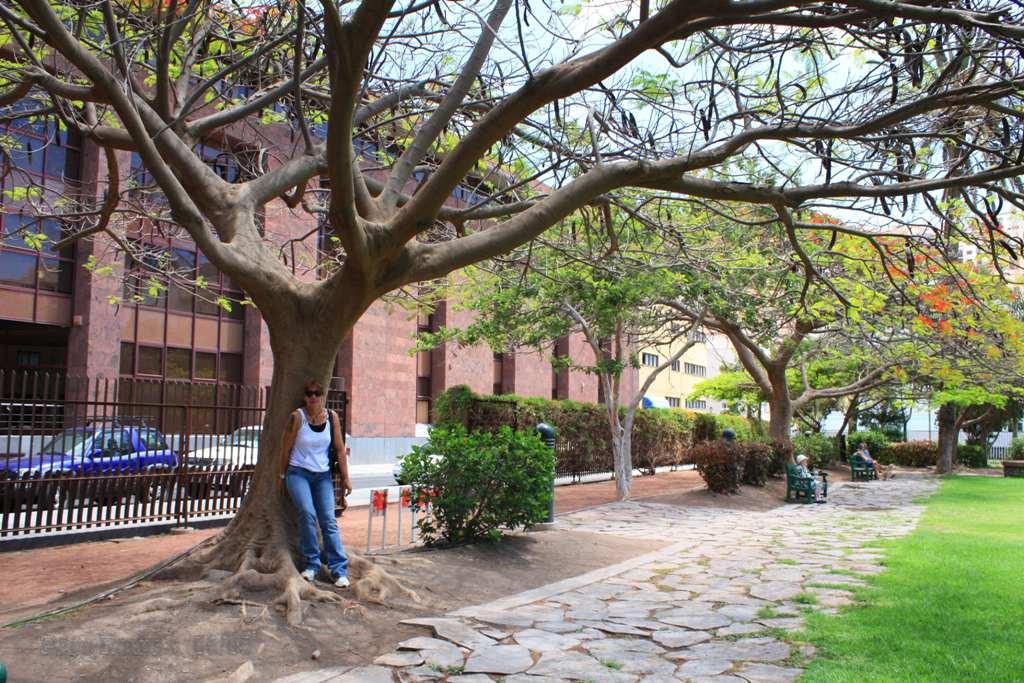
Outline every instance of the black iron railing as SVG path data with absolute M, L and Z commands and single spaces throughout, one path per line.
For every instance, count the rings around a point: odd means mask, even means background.
M 169 523 L 186 526 L 193 520 L 229 515 L 237 511 L 251 483 L 259 452 L 259 437 L 266 410 L 267 390 L 262 387 L 124 378 L 116 380 L 79 378 L 49 373 L 0 371 L 0 542 L 9 537 L 151 523 Z M 347 396 L 343 390 L 331 389 L 327 404 L 339 413 L 344 431 Z

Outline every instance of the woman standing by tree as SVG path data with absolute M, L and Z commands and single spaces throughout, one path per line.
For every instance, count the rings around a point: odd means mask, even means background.
M 332 444 L 343 443 L 337 416 L 324 407 L 324 390 L 319 382 L 310 379 L 304 387 L 304 406 L 293 411 L 282 439 L 281 477 L 298 512 L 299 544 L 305 563 L 300 576 L 311 582 L 319 572 L 321 564 L 321 552 L 317 532 L 318 523 L 323 540 L 324 550 L 331 579 L 335 586 L 347 588 L 350 584 L 347 576 L 348 560 L 343 548 L 335 516 L 335 502 L 329 453 Z M 338 458 L 345 494 L 350 494 L 352 487 L 348 472 L 347 456 Z

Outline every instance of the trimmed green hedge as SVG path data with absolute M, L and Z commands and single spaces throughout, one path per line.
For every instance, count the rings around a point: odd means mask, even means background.
M 883 457 L 878 459 L 885 464 L 893 463 L 900 466 L 911 467 L 935 467 L 938 457 L 938 444 L 930 441 L 921 440 L 919 441 L 901 442 L 889 444 L 883 452 Z M 959 444 L 957 448 L 956 463 L 969 467 L 982 468 L 988 465 L 985 447 L 979 445 Z
M 888 457 L 883 464 L 894 464 L 907 467 L 933 467 L 937 464 L 938 452 L 938 444 L 929 441 L 922 440 L 890 444 L 887 451 Z
M 558 430 L 556 456 L 558 475 L 574 475 L 612 470 L 611 436 L 604 406 L 567 400 L 553 400 L 512 395 L 478 396 L 463 384 L 447 389 L 435 400 L 435 426 L 458 424 L 470 431 L 481 430 L 494 432 L 504 425 L 516 430 L 531 430 L 540 422 L 550 423 Z M 719 432 L 726 428 L 732 429 L 739 440 L 754 440 L 758 426 L 739 416 L 702 414 L 687 410 L 661 408 L 637 410 L 632 437 L 632 454 L 634 467 L 652 472 L 655 467 L 691 463 L 689 449 L 699 435 Z

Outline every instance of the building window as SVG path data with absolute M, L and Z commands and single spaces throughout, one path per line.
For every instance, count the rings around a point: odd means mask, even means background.
M 194 375 L 196 379 L 214 380 L 217 376 L 216 369 L 217 354 L 208 352 L 197 352 L 195 353 L 194 370 Z
M 71 294 L 74 269 L 72 245 L 57 251 L 52 247 L 63 238 L 62 225 L 55 220 L 38 217 L 34 209 L 18 195 L 37 195 L 45 201 L 48 192 L 58 196 L 66 194 L 68 181 L 78 180 L 80 173 L 80 149 L 77 135 L 60 129 L 55 119 L 40 116 L 10 120 L 0 125 L 0 135 L 3 139 L 4 154 L 0 158 L 0 284 L 43 292 Z M 21 100 L 18 106 L 42 105 L 31 100 Z M 45 239 L 34 237 L 41 234 Z
M 136 369 L 136 374 L 140 375 L 163 376 L 163 349 L 158 347 L 138 346 Z
M 646 353 L 642 353 L 642 365 L 650 367 L 657 367 L 659 363 L 658 355 L 652 353 L 648 353 L 644 352 Z
M 701 330 L 695 330 L 689 334 L 689 340 L 695 342 L 702 343 L 706 342 L 707 338 L 705 332 Z
M 679 372 L 681 368 L 680 360 L 676 360 L 672 362 L 671 366 L 671 370 L 674 372 Z
M 218 377 L 220 382 L 229 383 L 241 383 L 243 378 L 243 358 L 241 354 L 227 353 L 223 353 L 219 355 L 219 370 Z
M 670 408 L 680 408 L 680 399 L 677 397 L 667 397 L 667 401 Z
M 167 348 L 166 353 L 167 357 L 166 368 L 164 375 L 167 379 L 191 379 L 192 375 L 192 353 L 190 349 L 174 348 Z
M 120 348 L 120 358 L 119 371 L 121 376 L 130 376 L 134 375 L 134 360 L 135 345 L 131 343 L 121 343 Z
M 122 342 L 120 352 L 120 374 L 125 377 L 142 376 L 154 376 L 174 380 L 202 380 L 209 383 L 241 383 L 243 378 L 243 358 L 242 354 L 194 351 L 187 348 L 162 347 L 139 345 L 128 342 Z
M 3 213 L 1 226 L 2 242 L 0 246 L 0 284 L 45 292 L 56 292 L 62 294 L 70 294 L 75 275 L 74 252 L 72 246 L 55 252 L 52 245 L 61 240 L 61 227 L 56 221 L 18 213 Z M 29 235 L 46 234 L 39 251 L 28 245 L 33 238 L 26 239 Z
M 433 389 L 432 372 L 433 350 L 429 351 L 419 351 L 416 355 L 416 424 L 431 424 L 431 418 Z M 417 329 L 419 333 L 436 331 L 436 318 L 432 311 L 428 313 L 422 312 L 417 316 Z
M 706 377 L 707 373 L 707 368 L 704 366 L 686 362 L 684 366 L 685 373 L 691 375 L 701 377 Z
M 159 238 L 144 243 L 135 243 L 141 252 L 135 259 L 125 256 L 125 273 L 123 295 L 125 302 L 188 314 L 239 320 L 244 320 L 245 311 L 240 302 L 245 298 L 244 293 L 214 266 L 204 255 L 197 253 L 194 247 L 175 246 L 169 238 Z M 173 273 L 174 277 L 168 277 L 166 273 Z
M 688 399 L 685 404 L 687 409 L 698 410 L 706 410 L 708 407 L 706 400 L 700 399 L 696 400 Z
M 505 354 L 501 353 L 493 353 L 492 375 L 492 395 L 502 395 L 504 386 L 503 382 Z
M 41 365 L 41 353 L 37 351 L 28 351 L 20 350 L 16 352 L 16 365 L 23 367 L 37 367 Z

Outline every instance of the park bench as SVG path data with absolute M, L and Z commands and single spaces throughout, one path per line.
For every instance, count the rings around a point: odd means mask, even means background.
M 859 455 L 855 453 L 849 457 L 852 479 L 853 481 L 864 480 L 877 480 L 878 476 L 877 471 L 873 463 L 868 463 Z
M 797 466 L 793 464 L 786 464 L 786 471 L 787 485 L 786 502 L 795 502 L 810 503 L 814 502 L 814 489 L 815 487 L 814 476 L 800 476 L 797 472 Z M 823 496 L 827 496 L 828 487 L 827 474 L 823 472 L 820 472 L 815 475 L 821 477 L 823 482 L 822 492 Z

